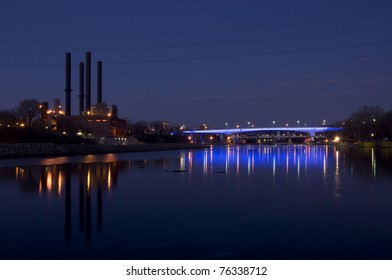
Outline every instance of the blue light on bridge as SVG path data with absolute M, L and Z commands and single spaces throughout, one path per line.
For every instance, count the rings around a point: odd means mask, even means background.
M 266 131 L 271 132 L 304 132 L 312 134 L 324 132 L 329 131 L 339 131 L 343 128 L 335 127 L 329 127 L 323 126 L 321 127 L 275 127 L 253 128 L 244 128 L 222 129 L 217 129 L 195 130 L 190 130 L 180 132 L 186 134 L 224 134 L 228 135 L 232 134 L 249 133 L 254 133 Z

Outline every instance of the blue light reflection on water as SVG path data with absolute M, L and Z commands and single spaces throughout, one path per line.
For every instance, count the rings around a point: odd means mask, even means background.
M 323 146 L 286 145 L 278 146 L 249 145 L 245 146 L 225 146 L 202 150 L 167 151 L 147 153 L 120 154 L 0 161 L 0 217 L 3 222 L 0 233 L 0 258 L 15 258 L 166 259 L 378 259 L 392 258 L 392 229 L 391 150 L 339 150 L 333 147 Z

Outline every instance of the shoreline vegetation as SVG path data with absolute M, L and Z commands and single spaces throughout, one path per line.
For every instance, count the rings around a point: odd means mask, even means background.
M 78 144 L 63 144 L 41 143 L 22 143 L 10 144 L 0 143 L 0 159 L 21 158 L 31 157 L 64 156 L 86 155 L 95 154 L 120 153 L 140 152 L 169 150 L 192 149 L 201 149 L 211 146 L 208 144 L 174 143 L 139 143 L 131 145 L 100 145 Z

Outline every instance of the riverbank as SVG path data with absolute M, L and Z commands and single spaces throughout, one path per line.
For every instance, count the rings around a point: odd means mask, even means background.
M 13 158 L 38 157 L 41 156 L 62 156 L 83 155 L 94 154 L 117 153 L 138 152 L 153 151 L 168 150 L 191 149 L 199 149 L 209 147 L 209 145 L 188 143 L 162 143 L 146 144 L 142 143 L 138 144 L 119 146 L 121 145 L 91 145 L 59 144 L 33 143 L 20 143 L 18 144 L 0 144 L 0 159 Z

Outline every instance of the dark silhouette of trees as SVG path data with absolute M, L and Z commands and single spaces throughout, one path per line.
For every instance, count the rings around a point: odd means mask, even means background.
M 380 129 L 379 127 L 380 131 L 379 132 L 383 140 L 392 140 L 392 110 L 390 110 L 382 115 L 379 123 Z
M 15 126 L 18 121 L 18 119 L 15 110 L 4 110 L 0 111 L 0 126 L 4 127 Z
M 181 131 L 180 126 L 178 125 L 170 126 L 167 121 L 160 121 L 158 120 L 148 123 L 145 121 L 139 121 L 135 123 L 128 121 L 127 132 L 128 136 L 131 136 L 143 142 L 153 143 L 158 142 L 186 142 L 184 135 L 174 133 L 172 132 L 177 132 Z
M 139 138 L 147 134 L 148 134 L 148 125 L 146 121 L 139 121 L 135 123 L 129 122 L 127 123 L 127 127 L 128 135 L 132 136 L 136 138 Z
M 344 134 L 347 138 L 357 141 L 368 141 L 379 140 L 385 138 L 385 128 L 382 126 L 386 125 L 384 120 L 385 116 L 384 110 L 379 106 L 368 106 L 366 105 L 361 107 L 356 111 L 350 115 L 350 116 L 347 120 L 343 122 Z
M 33 121 L 41 116 L 41 111 L 39 107 L 40 103 L 40 102 L 34 99 L 26 99 L 19 102 L 15 110 L 17 117 L 25 122 L 27 126 L 31 127 Z

